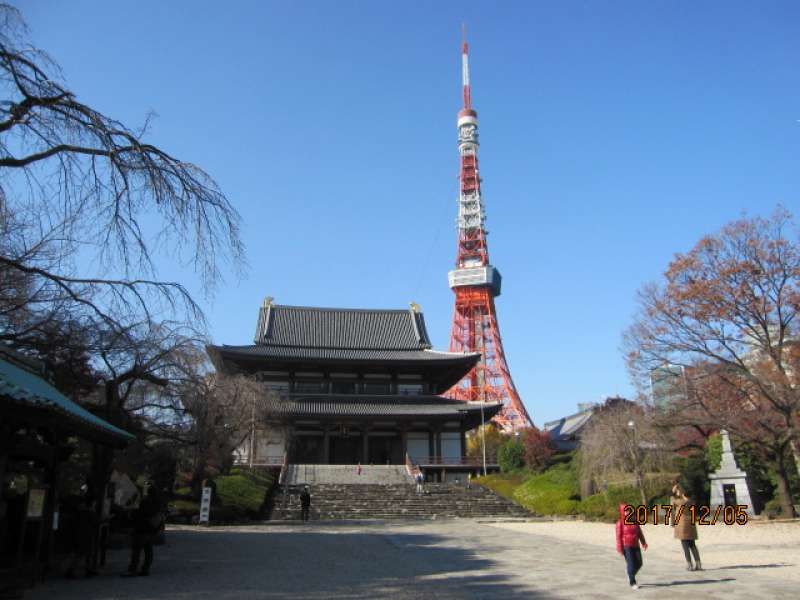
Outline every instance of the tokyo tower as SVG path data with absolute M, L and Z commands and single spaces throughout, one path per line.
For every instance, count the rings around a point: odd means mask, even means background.
M 457 126 L 460 161 L 460 184 L 457 255 L 455 269 L 449 272 L 449 285 L 455 295 L 455 307 L 449 349 L 453 352 L 479 352 L 482 356 L 481 361 L 457 384 L 448 393 L 451 397 L 467 401 L 502 402 L 503 408 L 493 421 L 506 432 L 532 426 L 532 422 L 513 383 L 504 354 L 496 313 L 494 298 L 500 295 L 501 279 L 499 271 L 490 264 L 485 229 L 485 213 L 481 193 L 481 181 L 478 165 L 478 133 L 477 112 L 472 108 L 467 43 L 462 41 L 462 63 L 463 107 L 458 114 Z

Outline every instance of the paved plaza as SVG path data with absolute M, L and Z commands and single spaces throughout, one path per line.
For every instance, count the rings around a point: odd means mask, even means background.
M 421 522 L 323 523 L 214 528 L 178 528 L 168 531 L 168 545 L 158 547 L 151 577 L 121 578 L 127 556 L 124 551 L 112 551 L 106 573 L 92 579 L 67 580 L 52 578 L 25 596 L 33 600 L 154 599 L 347 598 L 445 598 L 617 598 L 624 597 L 665 598 L 685 597 L 731 599 L 774 598 L 797 598 L 798 583 L 784 574 L 799 568 L 792 560 L 766 562 L 771 558 L 753 547 L 748 561 L 717 563 L 712 549 L 703 556 L 707 571 L 685 572 L 679 545 L 657 546 L 645 553 L 645 566 L 640 576 L 641 590 L 635 591 L 628 588 L 623 560 L 613 551 L 613 529 L 607 547 L 535 533 L 535 524 L 504 524 L 462 520 Z

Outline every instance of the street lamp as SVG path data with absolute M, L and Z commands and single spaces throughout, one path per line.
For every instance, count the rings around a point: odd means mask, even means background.
M 633 461 L 634 472 L 642 501 L 642 504 L 647 504 L 644 488 L 644 476 L 641 470 L 641 462 L 639 445 L 636 434 L 636 424 L 634 420 L 629 420 L 627 424 L 632 434 L 632 443 L 631 454 Z
M 483 475 L 486 476 L 487 474 L 486 457 L 485 432 L 485 428 L 484 407 L 483 396 L 481 396 L 481 401 L 480 405 L 481 411 L 481 435 L 482 449 L 483 471 Z

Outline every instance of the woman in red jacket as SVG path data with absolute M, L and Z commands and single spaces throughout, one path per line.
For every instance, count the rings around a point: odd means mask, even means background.
M 638 589 L 638 585 L 635 577 L 637 573 L 641 568 L 643 563 L 640 545 L 640 541 L 643 549 L 647 550 L 648 546 L 640 527 L 638 524 L 625 524 L 625 514 L 626 504 L 619 504 L 620 519 L 616 524 L 616 548 L 619 553 L 623 555 L 626 561 L 628 575 L 630 584 L 633 589 Z M 632 521 L 635 519 L 628 519 Z

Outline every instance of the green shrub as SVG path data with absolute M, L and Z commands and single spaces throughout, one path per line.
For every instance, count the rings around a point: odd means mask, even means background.
M 568 464 L 560 464 L 552 467 L 543 473 L 530 477 L 515 490 L 513 499 L 526 508 L 536 513 L 544 515 L 567 514 L 576 514 L 578 507 L 578 480 L 574 469 Z
M 579 512 L 589 519 L 596 519 L 600 520 L 605 519 L 609 506 L 608 501 L 604 493 L 599 493 L 587 497 L 580 502 L 578 509 Z
M 619 504 L 625 503 L 636 506 L 641 504 L 641 496 L 637 487 L 628 485 L 610 485 L 605 493 L 606 499 L 610 507 L 618 508 Z
M 494 474 L 476 478 L 474 482 L 485 487 L 506 498 L 514 500 L 514 491 L 524 482 L 524 475 L 517 473 L 515 474 Z
M 192 501 L 180 499 L 168 502 L 170 508 L 179 513 L 188 513 L 199 514 L 199 503 Z
M 516 438 L 512 438 L 502 445 L 498 451 L 498 463 L 502 472 L 506 473 L 521 470 L 524 466 L 524 459 L 525 449 L 523 443 Z
M 216 484 L 216 495 L 222 506 L 213 508 L 211 516 L 212 520 L 225 521 L 259 517 L 266 497 L 273 483 L 273 477 L 270 473 L 254 470 L 232 469 L 230 475 L 218 477 L 214 480 Z
M 555 502 L 555 510 L 553 514 L 564 515 L 573 515 L 578 513 L 579 509 L 580 501 L 572 499 L 562 499 Z
M 695 451 L 684 457 L 676 458 L 676 466 L 679 472 L 678 481 L 688 495 L 695 503 L 705 505 L 709 504 L 710 486 L 708 475 L 710 469 L 709 464 L 709 458 L 716 460 L 719 464 L 720 454 L 713 458 L 714 452 L 712 448 L 711 437 L 705 451 Z M 717 444 L 718 448 L 721 454 L 721 444 Z

